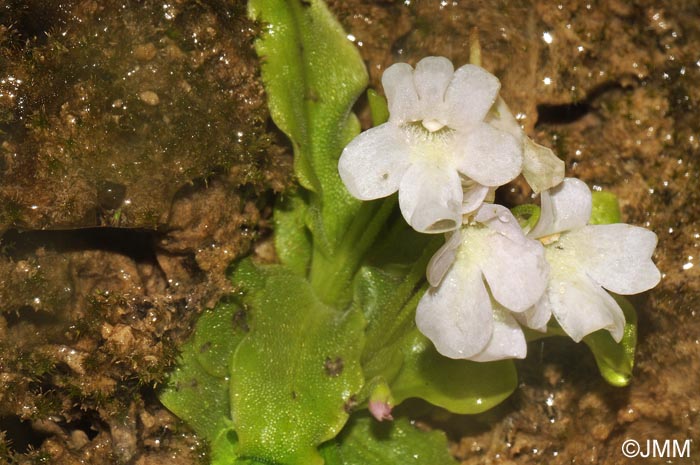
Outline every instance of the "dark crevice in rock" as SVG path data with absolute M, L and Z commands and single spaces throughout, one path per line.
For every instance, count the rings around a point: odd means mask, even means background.
M 538 118 L 535 127 L 538 128 L 544 125 L 558 125 L 574 123 L 584 117 L 591 112 L 595 110 L 595 102 L 603 95 L 611 91 L 631 88 L 634 86 L 624 85 L 620 82 L 608 82 L 596 87 L 589 92 L 586 98 L 580 101 L 564 104 L 540 104 L 536 106 Z M 638 79 L 634 78 L 632 82 L 637 83 Z
M 13 43 L 20 47 L 28 45 L 31 41 L 33 45 L 46 43 L 50 34 L 56 30 L 66 25 L 65 14 L 66 6 L 62 4 L 68 2 L 51 2 L 31 0 L 10 0 L 0 8 L 0 23 L 10 26 L 15 32 Z
M 23 421 L 17 416 L 8 416 L 4 417 L 0 417 L 0 429 L 5 432 L 5 441 L 14 452 L 23 454 L 28 452 L 33 449 L 39 449 L 44 440 L 49 436 L 33 429 L 30 421 Z
M 584 101 L 570 104 L 554 105 L 543 104 L 537 106 L 538 120 L 536 126 L 537 127 L 543 124 L 567 124 L 575 122 L 590 112 L 591 108 L 590 104 Z
M 60 253 L 90 250 L 98 250 L 116 253 L 129 257 L 137 263 L 145 263 L 158 264 L 153 245 L 160 233 L 152 231 L 136 229 L 106 228 L 90 228 L 66 230 L 24 231 L 16 229 L 11 229 L 5 232 L 0 239 L 3 254 L 14 260 L 19 260 L 36 255 L 38 249 Z

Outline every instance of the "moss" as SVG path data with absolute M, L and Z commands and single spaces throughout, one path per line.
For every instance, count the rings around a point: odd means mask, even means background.
M 19 223 L 23 215 L 23 208 L 21 204 L 17 200 L 3 196 L 2 201 L 3 206 L 0 210 L 0 224 L 7 226 L 13 226 Z
M 232 170 L 236 166 L 272 169 L 267 152 L 271 144 L 266 125 L 268 116 L 257 74 L 257 60 L 251 48 L 256 28 L 246 19 L 242 4 L 206 6 L 198 2 L 185 2 L 172 6 L 171 18 L 164 14 L 162 3 L 149 1 L 132 10 L 112 1 L 98 6 L 86 0 L 67 9 L 59 2 L 50 2 L 46 8 L 31 1 L 9 18 L 7 24 L 27 25 L 30 15 L 46 15 L 48 36 L 30 35 L 22 51 L 2 50 L 13 57 L 10 72 L 27 77 L 17 91 L 23 103 L 1 107 L 5 115 L 17 115 L 13 123 L 25 126 L 11 139 L 18 157 L 12 157 L 7 171 L 0 173 L 0 197 L 19 192 L 16 206 L 0 207 L 0 221 L 26 227 L 91 226 L 89 211 L 100 208 L 98 186 L 107 181 L 125 186 L 126 192 L 119 220 L 120 226 L 156 227 L 162 220 L 177 189 L 194 179 Z M 264 177 L 255 175 L 248 180 L 259 182 Z M 28 205 L 36 205 L 35 212 L 27 212 Z

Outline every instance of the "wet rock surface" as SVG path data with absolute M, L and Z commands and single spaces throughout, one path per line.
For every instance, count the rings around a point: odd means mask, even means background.
M 105 226 L 153 228 L 161 223 L 176 192 L 194 179 L 209 177 L 239 165 L 239 182 L 264 182 L 270 137 L 265 128 L 267 115 L 262 86 L 256 77 L 258 63 L 251 44 L 258 28 L 246 19 L 244 2 L 225 7 L 223 3 L 206 6 L 196 2 L 145 2 L 137 7 L 115 1 L 17 1 L 3 2 L 0 39 L 3 48 L 0 84 L 0 123 L 2 131 L 0 185 L 0 218 L 1 224 L 34 229 L 45 229 Z
M 231 288 L 223 273 L 227 265 L 257 243 L 260 254 L 269 249 L 269 220 L 274 194 L 291 184 L 291 156 L 278 134 L 270 130 L 253 42 L 258 27 L 245 19 L 245 1 L 127 2 L 0 0 L 0 423 L 0 457 L 14 456 L 17 463 L 76 463 L 195 464 L 205 457 L 205 446 L 157 402 L 155 394 L 199 312 Z M 639 343 L 634 378 L 628 388 L 612 388 L 603 381 L 587 348 L 560 338 L 531 343 L 528 358 L 519 364 L 521 387 L 504 405 L 482 415 L 466 417 L 438 414 L 430 422 L 447 430 L 456 456 L 466 464 L 508 464 L 631 463 L 619 450 L 624 439 L 693 439 L 692 458 L 673 463 L 693 463 L 700 454 L 700 263 L 700 170 L 698 166 L 700 82 L 700 12 L 695 2 L 517 2 L 331 0 L 329 4 L 359 48 L 370 72 L 371 86 L 379 90 L 382 70 L 397 60 L 414 64 L 426 55 L 444 55 L 460 65 L 468 60 L 470 28 L 479 27 L 484 66 L 501 78 L 503 96 L 530 136 L 566 160 L 568 174 L 619 195 L 625 222 L 646 226 L 660 236 L 655 259 L 664 276 L 658 288 L 633 300 L 639 315 Z M 525 183 L 515 182 L 498 193 L 505 202 L 525 201 L 531 196 Z M 361 101 L 357 107 L 367 124 L 367 110 Z
M 232 289 L 224 270 L 235 258 L 249 252 L 254 241 L 269 237 L 272 199 L 291 183 L 291 155 L 278 132 L 272 132 L 252 42 L 259 27 L 246 19 L 244 2 L 126 2 L 0 0 L 0 309 L 0 398 L 1 462 L 69 464 L 81 463 L 188 464 L 204 462 L 207 448 L 158 402 L 156 395 L 200 312 Z

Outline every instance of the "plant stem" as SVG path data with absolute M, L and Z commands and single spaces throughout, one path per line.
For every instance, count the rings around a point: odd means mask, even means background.
M 354 218 L 335 253 L 329 256 L 317 247 L 314 247 L 310 277 L 311 284 L 318 296 L 324 303 L 342 308 L 351 298 L 351 283 L 366 254 L 385 225 L 388 218 L 396 205 L 396 195 L 382 201 L 376 202 L 364 202 Z
M 372 357 L 381 347 L 391 344 L 396 333 L 413 315 L 413 310 L 426 289 L 425 282 L 425 271 L 430 258 L 444 241 L 441 234 L 429 242 L 419 259 L 413 263 L 410 270 L 393 294 L 391 299 L 377 319 L 373 321 L 367 329 L 367 344 L 364 351 L 365 357 Z

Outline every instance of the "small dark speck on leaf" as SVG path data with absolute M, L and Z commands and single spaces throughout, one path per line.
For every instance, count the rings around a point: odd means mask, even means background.
M 331 359 L 331 357 L 326 357 L 324 365 L 325 372 L 327 376 L 332 377 L 336 377 L 340 375 L 343 371 L 344 365 L 342 358 L 338 357 Z
M 246 309 L 240 309 L 234 313 L 232 321 L 234 331 L 240 330 L 247 333 L 250 329 L 248 322 L 248 315 Z
M 352 413 L 357 406 L 358 404 L 357 399 L 355 395 L 352 395 L 344 404 L 344 411 L 349 414 Z
M 208 341 L 200 346 L 200 353 L 204 353 L 208 351 L 210 349 L 212 345 L 211 341 Z
M 305 97 L 307 101 L 308 100 L 313 102 L 317 102 L 321 99 L 320 98 L 318 94 L 315 90 L 311 89 L 309 89 Z

